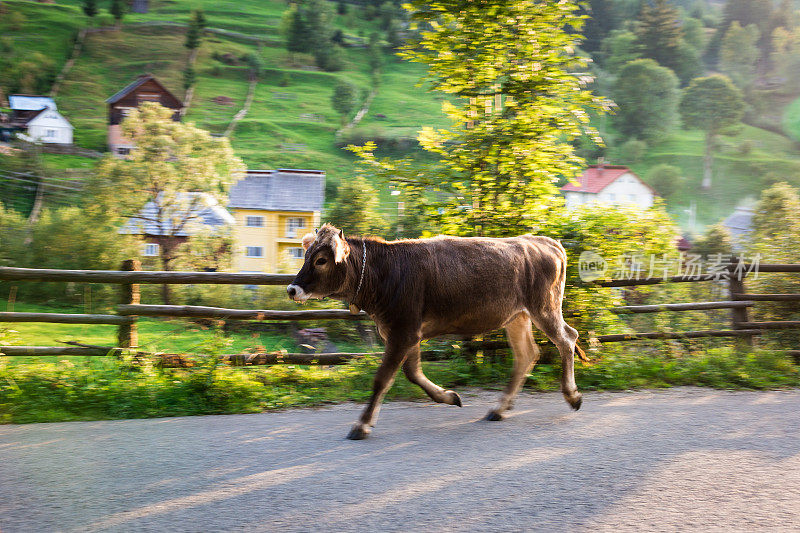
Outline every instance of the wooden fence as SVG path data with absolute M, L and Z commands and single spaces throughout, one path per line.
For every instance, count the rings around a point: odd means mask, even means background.
M 0 346 L 0 353 L 10 356 L 102 356 L 129 353 L 148 355 L 138 351 L 137 317 L 161 317 L 264 321 L 339 320 L 363 320 L 369 317 L 363 312 L 354 315 L 344 309 L 302 310 L 291 311 L 234 309 L 200 306 L 170 305 L 144 305 L 140 303 L 139 284 L 211 284 L 286 285 L 292 281 L 294 275 L 242 273 L 141 271 L 138 260 L 124 261 L 120 271 L 59 270 L 0 267 L 0 281 L 32 281 L 98 283 L 116 284 L 120 286 L 120 300 L 116 314 L 79 314 L 0 312 L 0 322 L 35 322 L 77 324 L 108 324 L 117 326 L 117 342 L 115 346 L 98 346 L 73 343 L 69 346 Z M 800 294 L 752 294 L 746 292 L 744 281 L 753 269 L 748 265 L 729 263 L 721 275 L 680 276 L 663 278 L 620 279 L 596 282 L 603 287 L 631 287 L 664 283 L 728 281 L 729 300 L 717 301 L 622 306 L 611 309 L 614 313 L 627 314 L 730 309 L 730 329 L 700 330 L 677 332 L 649 332 L 599 335 L 595 339 L 601 343 L 632 341 L 646 339 L 686 339 L 716 337 L 740 338 L 743 343 L 752 345 L 754 336 L 761 335 L 765 330 L 786 329 L 800 329 L 800 321 L 792 320 L 762 322 L 750 320 L 749 309 L 759 302 L 800 301 Z M 222 359 L 233 364 L 338 364 L 366 354 L 358 353 L 263 353 L 225 355 Z M 760 273 L 800 273 L 800 264 L 760 264 L 756 270 Z M 466 342 L 467 349 L 506 347 L 504 341 Z M 181 366 L 184 361 L 178 354 L 161 355 L 167 366 Z M 800 350 L 788 350 L 793 356 L 800 357 Z

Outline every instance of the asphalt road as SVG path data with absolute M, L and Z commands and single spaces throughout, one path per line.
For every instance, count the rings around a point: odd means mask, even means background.
M 386 404 L 371 438 L 361 442 L 343 439 L 361 406 L 353 405 L 249 415 L 0 426 L 0 528 L 3 533 L 53 531 L 584 531 L 700 530 L 737 531 L 800 529 L 800 391 L 748 392 L 679 389 L 670 391 L 623 393 L 585 393 L 582 411 L 573 413 L 558 394 L 523 394 L 511 416 L 503 422 L 480 422 L 496 394 L 464 393 L 465 408 L 421 403 Z

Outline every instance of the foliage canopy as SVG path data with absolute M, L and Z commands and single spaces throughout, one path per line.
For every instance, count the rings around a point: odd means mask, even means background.
M 628 136 L 640 137 L 648 140 L 657 138 L 669 132 L 675 127 L 679 95 L 677 78 L 671 70 L 657 64 L 653 59 L 639 59 L 627 63 L 621 70 L 613 89 L 613 97 L 619 108 L 614 120 L 620 132 Z
M 490 1 L 477 3 L 450 0 L 433 2 L 411 1 L 411 29 L 418 33 L 401 48 L 401 57 L 428 65 L 427 81 L 434 90 L 449 94 L 442 107 L 452 122 L 450 129 L 423 128 L 418 138 L 423 149 L 439 157 L 423 171 L 408 161 L 376 160 L 370 147 L 355 148 L 377 171 L 399 187 L 425 191 L 433 199 L 429 204 L 431 215 L 443 232 L 465 235 L 514 235 L 527 232 L 553 207 L 561 204 L 556 185 L 561 179 L 574 179 L 583 162 L 569 142 L 587 133 L 599 144 L 599 136 L 589 127 L 589 110 L 602 111 L 608 104 L 585 88 L 592 78 L 579 73 L 586 65 L 586 60 L 574 54 L 580 38 L 573 30 L 582 27 L 575 3 L 551 0 L 537 1 Z

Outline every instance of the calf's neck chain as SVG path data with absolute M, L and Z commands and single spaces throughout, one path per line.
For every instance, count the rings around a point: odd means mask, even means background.
M 358 286 L 350 305 L 351 309 L 351 312 L 358 312 L 353 310 L 353 308 L 356 307 L 354 303 L 359 293 L 362 286 L 364 277 L 366 261 L 366 243 L 362 242 L 363 253 L 362 260 L 362 266 Z

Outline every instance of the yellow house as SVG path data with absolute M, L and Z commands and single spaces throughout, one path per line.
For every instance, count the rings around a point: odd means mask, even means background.
M 245 177 L 231 187 L 229 207 L 235 219 L 233 269 L 239 272 L 289 272 L 299 269 L 303 262 L 302 236 L 320 225 L 320 215 L 324 200 L 325 172 L 316 170 L 279 169 L 275 170 L 248 170 Z

